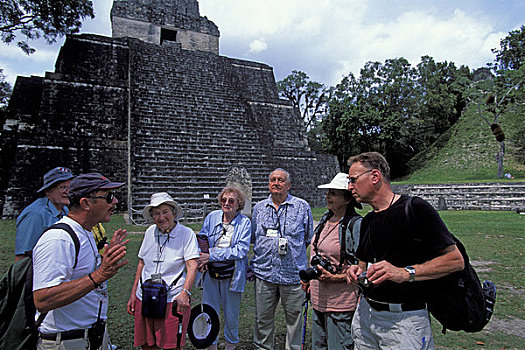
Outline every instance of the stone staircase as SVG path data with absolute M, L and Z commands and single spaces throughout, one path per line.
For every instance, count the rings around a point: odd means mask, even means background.
M 133 211 L 141 209 L 147 204 L 152 193 L 162 191 L 170 192 L 184 208 L 189 221 L 198 221 L 210 210 L 216 207 L 216 197 L 224 185 L 224 180 L 228 172 L 233 166 L 244 167 L 252 178 L 252 201 L 257 202 L 268 195 L 267 178 L 271 164 L 259 138 L 260 131 L 249 117 L 248 108 L 231 68 L 226 65 L 223 57 L 202 52 L 189 54 L 183 50 L 168 46 L 156 51 L 141 50 L 135 59 L 133 73 L 141 83 L 132 101 L 136 101 L 132 107 L 132 129 L 136 135 L 132 142 L 132 158 L 133 174 L 131 182 L 132 204 Z M 140 221 L 140 216 L 134 215 L 135 220 Z
M 498 182 L 494 183 L 476 183 L 454 184 L 401 185 L 393 185 L 394 192 L 406 194 L 413 196 L 418 196 L 426 200 L 439 210 L 468 210 L 521 211 L 525 211 L 525 183 L 521 182 Z

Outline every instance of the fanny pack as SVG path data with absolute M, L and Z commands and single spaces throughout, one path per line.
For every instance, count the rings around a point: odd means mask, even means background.
M 231 260 L 222 261 L 207 262 L 208 272 L 211 278 L 222 280 L 223 279 L 231 278 L 233 275 L 235 267 L 235 261 Z M 204 253 L 209 253 L 209 244 L 208 237 L 202 234 L 198 234 L 197 239 L 200 250 Z
M 168 286 L 163 279 L 157 280 L 148 279 L 142 283 L 142 279 L 141 277 L 142 300 L 142 308 L 141 310 L 142 316 L 150 318 L 164 318 L 166 313 L 167 301 L 168 292 L 178 281 L 182 276 L 183 272 Z
M 208 262 L 208 270 L 211 278 L 222 280 L 223 279 L 231 278 L 233 275 L 235 267 L 235 261 L 231 260 L 225 260 L 227 261 Z

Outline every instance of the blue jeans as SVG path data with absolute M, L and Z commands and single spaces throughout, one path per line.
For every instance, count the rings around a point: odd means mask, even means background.
M 214 308 L 219 316 L 222 304 L 224 315 L 225 324 L 224 329 L 224 335 L 227 342 L 234 344 L 239 342 L 238 330 L 239 328 L 239 312 L 242 293 L 238 292 L 234 292 L 229 290 L 231 283 L 231 278 L 222 280 L 212 279 L 207 272 L 203 280 L 203 290 L 202 297 L 203 303 L 208 304 Z M 213 342 L 216 343 L 217 339 Z

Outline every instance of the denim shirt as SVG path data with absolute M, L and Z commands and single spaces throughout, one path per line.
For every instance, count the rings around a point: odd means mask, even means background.
M 230 222 L 234 227 L 234 231 L 231 242 L 231 246 L 227 248 L 219 248 L 215 247 L 219 238 L 220 238 L 223 230 L 223 210 L 215 210 L 206 217 L 200 232 L 208 237 L 210 249 L 209 250 L 210 254 L 209 261 L 216 261 L 235 260 L 235 269 L 231 281 L 230 290 L 236 292 L 243 292 L 246 282 L 246 272 L 248 264 L 248 260 L 247 255 L 250 243 L 251 227 L 250 219 L 243 214 L 239 214 Z
M 68 208 L 66 207 L 60 212 L 47 197 L 43 197 L 37 199 L 23 210 L 17 219 L 16 226 L 17 227 L 15 239 L 15 255 L 20 255 L 33 249 L 44 230 L 46 228 L 55 223 L 68 213 Z
M 266 199 L 257 203 L 253 209 L 252 220 L 252 239 L 254 254 L 251 264 L 252 269 L 257 277 L 272 283 L 286 285 L 300 284 L 299 271 L 307 267 L 307 261 L 306 250 L 311 241 L 313 234 L 313 220 L 310 206 L 305 200 L 289 195 L 276 211 L 270 196 Z M 286 238 L 288 247 L 286 255 L 279 254 L 278 249 L 279 238 Z M 267 234 L 270 229 L 271 233 Z

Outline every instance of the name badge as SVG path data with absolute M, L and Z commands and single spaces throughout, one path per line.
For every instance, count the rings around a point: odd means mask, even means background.
M 266 232 L 266 236 L 269 237 L 277 237 L 278 235 L 278 230 L 274 229 L 267 229 Z

